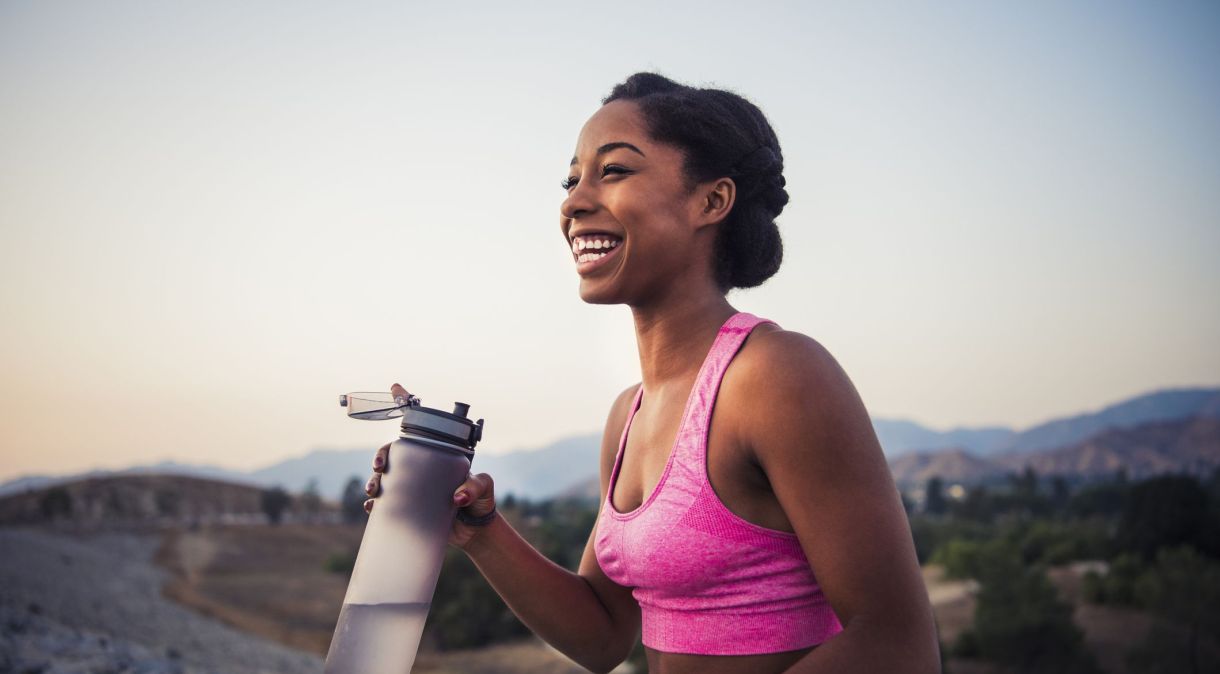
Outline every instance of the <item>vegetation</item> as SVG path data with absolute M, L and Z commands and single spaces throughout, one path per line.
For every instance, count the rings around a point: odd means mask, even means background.
M 950 577 L 974 579 L 980 583 L 973 627 L 949 647 L 952 655 L 987 659 L 1020 672 L 1096 672 L 1096 665 L 1083 649 L 1081 632 L 1071 621 L 1071 608 L 1057 597 L 1045 574 L 1046 567 L 1087 560 L 1105 562 L 1106 572 L 1088 572 L 1081 590 L 1085 601 L 1131 607 L 1153 613 L 1157 623 L 1146 641 L 1131 648 L 1127 661 L 1133 673 L 1220 671 L 1220 616 L 1214 609 L 1220 602 L 1220 470 L 1204 481 L 1188 475 L 1163 476 L 1132 483 L 1123 472 L 1106 482 L 1073 485 L 1060 477 L 1045 485 L 1028 469 L 1002 485 L 972 487 L 959 500 L 945 500 L 943 482 L 935 478 L 927 484 L 925 507 L 910 520 L 920 561 L 941 563 Z
M 1082 590 L 1084 601 L 1129 607 L 1152 613 L 1158 622 L 1146 641 L 1132 645 L 1128 659 L 1132 673 L 1220 671 L 1220 614 L 1213 610 L 1220 602 L 1220 471 L 1205 480 L 1187 476 L 1171 476 L 1131 482 L 1122 472 L 1103 482 L 1074 483 L 1062 478 L 1044 480 L 1029 470 L 998 483 L 950 491 L 942 479 L 928 482 L 922 507 L 906 501 L 919 562 L 942 564 L 950 577 L 975 579 L 979 584 L 972 627 L 944 649 L 947 655 L 988 660 L 1015 672 L 1095 672 L 1099 669 L 1084 646 L 1083 633 L 1072 621 L 1072 606 L 1059 597 L 1045 570 L 1079 560 L 1101 562 L 1106 571 L 1085 574 Z M 440 650 L 477 647 L 529 634 L 460 550 L 448 550 L 425 632 L 425 644 Z M 597 513 L 592 504 L 572 501 L 529 502 L 508 496 L 499 505 L 501 512 L 545 555 L 562 565 L 575 570 Z M 345 490 L 344 511 L 362 523 L 363 484 L 354 477 Z M 326 562 L 327 570 L 350 574 L 354 552 L 333 555 Z M 638 647 L 631 659 L 643 663 L 643 652 Z
M 311 478 L 299 499 L 300 508 L 307 520 L 315 520 L 321 512 L 323 507 L 323 502 L 319 490 L 318 482 L 317 478 Z
M 42 496 L 39 502 L 39 509 L 43 517 L 48 520 L 53 520 L 70 516 L 72 512 L 73 504 L 71 494 L 62 487 L 55 487 L 46 491 Z
M 267 516 L 270 524 L 277 525 L 281 522 L 284 511 L 292 504 L 292 497 L 281 487 L 277 486 L 272 488 L 262 490 L 260 497 L 261 507 L 263 511 Z
M 341 511 L 344 523 L 362 523 L 366 517 L 363 504 L 368 497 L 364 490 L 364 482 L 357 476 L 353 475 L 346 484 L 340 497 Z

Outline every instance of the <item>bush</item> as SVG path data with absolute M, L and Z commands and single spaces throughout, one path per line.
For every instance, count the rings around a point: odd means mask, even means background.
M 54 487 L 45 492 L 40 499 L 39 504 L 40 510 L 44 518 L 51 520 L 71 516 L 73 507 L 73 500 L 71 495 L 64 487 Z
M 1015 560 L 1017 553 L 1004 540 L 983 541 L 973 541 L 956 539 L 950 541 L 940 548 L 931 560 L 944 566 L 947 578 L 967 578 L 981 579 L 987 572 L 989 566 L 1000 562 L 1007 557 Z
M 990 557 L 980 579 L 981 585 L 971 636 L 959 641 L 959 649 L 976 651 L 982 658 L 1025 671 L 1043 672 L 1049 674 L 1060 672 L 1086 673 L 1099 671 L 1091 657 L 1083 648 L 1083 633 L 1072 623 L 1072 607 L 1059 600 L 1054 588 L 1040 570 L 1025 569 L 1014 557 Z
M 351 524 L 361 523 L 365 521 L 367 516 L 364 510 L 364 503 L 368 497 L 364 489 L 364 484 L 358 476 L 351 476 L 345 486 L 340 497 L 341 509 L 344 522 Z
M 1119 525 L 1118 538 L 1121 549 L 1139 554 L 1145 560 L 1152 560 L 1160 548 L 1195 543 L 1204 533 L 1204 526 L 1207 520 L 1207 495 L 1198 481 L 1191 477 L 1179 476 L 1167 476 L 1147 480 L 1133 486 L 1125 503 Z
M 327 557 L 324 563 L 325 570 L 332 573 L 342 574 L 349 578 L 353 571 L 356 558 L 356 553 L 333 553 Z
M 270 489 L 266 489 L 261 492 L 261 507 L 272 525 L 278 525 L 282 518 L 283 513 L 292 502 L 291 496 L 282 488 L 278 486 Z

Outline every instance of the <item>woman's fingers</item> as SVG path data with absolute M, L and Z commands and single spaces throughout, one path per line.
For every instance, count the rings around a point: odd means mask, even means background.
M 373 463 L 373 469 L 375 473 L 384 473 L 388 468 L 388 461 L 389 449 L 392 443 L 387 443 L 377 450 Z
M 367 482 L 365 486 L 365 492 L 369 497 L 374 498 L 380 494 L 380 487 L 381 473 L 374 473 Z
M 462 508 L 468 508 L 471 515 L 480 516 L 489 513 L 494 507 L 494 484 L 492 478 L 486 474 L 470 475 L 454 493 L 454 504 Z
M 389 388 L 392 395 L 396 400 L 400 398 L 404 400 L 408 398 L 410 394 L 407 390 L 398 383 L 395 383 Z
M 374 499 L 370 498 L 365 501 L 363 505 L 364 509 L 366 513 L 371 513 L 374 503 Z

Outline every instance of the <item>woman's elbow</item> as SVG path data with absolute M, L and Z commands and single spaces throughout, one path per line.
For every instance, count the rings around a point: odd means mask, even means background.
M 597 674 L 607 674 L 627 660 L 634 648 L 638 634 L 632 634 L 629 639 L 624 636 L 608 636 L 592 651 L 572 658 L 581 666 Z

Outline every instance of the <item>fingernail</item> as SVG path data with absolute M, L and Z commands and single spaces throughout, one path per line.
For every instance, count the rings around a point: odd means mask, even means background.
M 467 505 L 470 501 L 470 496 L 466 491 L 462 491 L 455 494 L 454 501 L 459 505 L 463 506 Z
M 374 464 L 374 468 L 381 468 L 384 462 L 383 458 L 379 454 L 375 459 Z
M 364 502 L 364 509 L 366 513 L 370 513 L 373 506 L 374 501 L 371 499 L 369 499 Z
M 374 491 L 375 485 L 375 479 L 371 479 L 366 483 L 366 487 L 365 489 L 366 493 Z

